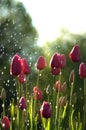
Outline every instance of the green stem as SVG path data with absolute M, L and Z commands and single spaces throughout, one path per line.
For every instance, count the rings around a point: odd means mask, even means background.
M 83 128 L 85 128 L 86 122 L 86 79 L 84 77 L 84 117 L 83 124 Z
M 57 122 L 59 111 L 59 106 L 58 106 L 60 94 L 60 88 L 58 88 L 58 92 L 56 100 L 56 111 L 55 122 L 55 126 L 57 130 Z M 61 81 L 61 77 L 62 73 L 60 71 L 59 80 L 60 81 Z M 59 124 L 58 125 L 59 127 Z
M 74 86 L 74 83 L 71 83 L 71 87 L 70 96 L 70 106 L 72 103 L 72 98 Z
M 5 116 L 5 100 L 3 100 L 3 116 Z
M 38 71 L 37 82 L 36 87 L 39 87 L 39 83 L 40 71 Z

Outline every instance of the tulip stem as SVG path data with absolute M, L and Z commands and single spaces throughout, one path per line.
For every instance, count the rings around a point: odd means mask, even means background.
M 40 71 L 38 71 L 37 82 L 36 87 L 38 88 L 39 87 L 39 83 Z
M 74 86 L 74 82 L 72 82 L 71 85 L 70 97 L 70 106 L 72 103 L 72 97 Z
M 56 110 L 55 123 L 55 127 L 57 127 L 57 120 L 59 112 L 59 106 L 58 106 L 60 94 L 60 88 L 58 88 L 58 92 L 56 100 Z M 59 80 L 60 82 L 61 80 L 61 75 L 62 73 L 60 71 Z M 59 124 L 58 125 L 59 127 Z
M 84 118 L 83 123 L 83 127 L 85 130 L 86 122 L 86 79 L 84 77 Z
M 5 116 L 5 100 L 3 100 L 3 116 Z

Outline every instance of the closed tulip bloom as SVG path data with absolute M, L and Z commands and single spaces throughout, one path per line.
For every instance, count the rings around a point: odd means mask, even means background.
M 4 116 L 1 123 L 3 128 L 3 130 L 9 130 L 10 128 L 10 122 L 8 117 L 6 116 Z
M 58 105 L 61 107 L 64 107 L 66 105 L 67 101 L 67 96 L 61 96 L 59 99 Z
M 61 54 L 61 68 L 65 68 L 66 66 L 66 58 L 65 54 Z
M 19 101 L 19 108 L 22 110 L 27 109 L 26 101 L 25 97 L 21 97 Z
M 46 66 L 46 61 L 44 57 L 42 56 L 40 56 L 37 61 L 36 66 L 38 70 L 43 70 Z
M 65 93 L 66 92 L 67 84 L 65 81 L 61 86 L 61 90 L 60 88 L 61 93 Z
M 20 83 L 26 83 L 26 75 L 21 72 L 22 73 L 18 75 L 18 79 Z
M 24 58 L 22 58 L 21 61 L 21 68 L 23 73 L 26 74 L 30 74 L 30 67 L 26 59 Z
M 37 100 L 41 100 L 43 95 L 41 89 L 40 89 L 35 86 L 33 89 L 34 94 L 34 98 Z
M 79 67 L 79 74 L 81 78 L 86 78 L 86 64 L 82 62 Z
M 4 100 L 6 99 L 6 92 L 4 88 L 2 88 L 1 95 L 1 99 Z
M 69 58 L 74 62 L 79 62 L 81 60 L 81 56 L 80 49 L 78 45 L 75 45 L 69 54 Z
M 51 71 L 52 75 L 59 75 L 60 74 L 61 68 L 54 68 L 56 67 L 52 68 L 51 66 Z
M 73 83 L 75 78 L 75 71 L 73 69 L 70 74 L 69 81 L 71 83 Z
M 17 54 L 13 56 L 15 57 L 12 58 L 10 69 L 10 75 L 16 76 L 20 74 L 21 72 L 21 61 L 20 63 L 21 57 Z
M 57 81 L 56 82 L 55 86 L 56 92 L 61 91 L 61 87 L 62 85 L 60 81 L 59 80 Z
M 51 58 L 50 63 L 51 68 L 61 68 L 61 61 L 62 63 L 61 59 L 61 55 L 59 53 L 55 53 Z
M 45 118 L 51 118 L 52 114 L 52 112 L 50 104 L 48 102 L 44 101 L 41 107 L 40 112 L 41 116 Z

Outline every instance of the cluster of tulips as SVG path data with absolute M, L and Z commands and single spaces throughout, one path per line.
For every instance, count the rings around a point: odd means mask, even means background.
M 27 89 L 26 90 L 24 94 L 23 91 L 21 87 L 21 85 L 18 87 L 17 85 L 17 94 L 18 92 L 17 99 L 17 106 L 20 112 L 23 111 L 25 112 L 27 109 L 26 116 L 31 106 L 32 111 L 29 112 L 29 114 L 34 114 L 30 116 L 32 122 L 30 130 L 32 130 L 33 126 L 33 119 L 34 119 L 36 115 L 38 115 L 37 118 L 38 118 L 41 120 L 40 117 L 41 117 L 43 120 L 43 127 L 47 130 L 51 129 L 50 128 L 50 124 L 52 124 L 53 123 L 49 120 L 48 124 L 45 123 L 44 119 L 50 119 L 55 118 L 54 122 L 56 126 L 55 125 L 55 129 L 58 130 L 60 130 L 58 126 L 57 128 L 58 123 L 59 125 L 58 120 L 59 120 L 60 122 L 60 118 L 58 119 L 58 111 L 59 106 L 66 109 L 67 107 L 67 102 L 68 104 L 67 97 L 66 95 L 65 97 L 66 89 L 67 86 L 65 81 L 62 85 L 60 78 L 61 78 L 61 70 L 65 68 L 66 66 L 66 59 L 67 61 L 65 54 L 54 53 L 51 58 L 50 63 L 50 71 L 53 77 L 54 76 L 59 76 L 59 78 L 56 82 L 55 85 L 56 97 L 52 97 L 53 101 L 55 98 L 55 101 L 49 102 L 47 99 L 40 104 L 39 102 L 43 99 L 43 93 L 41 89 L 39 87 L 37 82 L 36 86 L 33 87 L 33 91 L 32 98 L 29 99 L 30 101 L 30 103 L 27 102 L 28 100 Z M 27 74 L 28 76 L 31 72 L 31 70 L 30 66 L 25 58 L 22 58 L 18 55 L 20 54 L 15 54 L 13 58 L 12 59 L 10 67 L 10 75 L 14 76 L 17 78 L 17 82 L 20 84 L 25 84 L 27 83 Z M 71 61 L 76 63 L 81 61 L 81 54 L 80 49 L 78 44 L 75 44 L 69 54 L 69 57 Z M 4 114 L 6 113 L 4 111 L 3 114 L 1 121 L 1 127 L 5 130 L 12 130 L 12 115 L 10 118 Z M 37 60 L 36 67 L 39 72 L 41 72 L 47 65 L 46 60 L 44 56 L 39 56 Z M 79 72 L 80 78 L 86 78 L 86 64 L 83 62 L 81 62 L 79 68 Z M 70 83 L 73 85 L 75 77 L 74 70 L 73 70 L 70 75 Z M 84 103 L 84 119 L 83 128 L 85 127 L 86 119 L 86 103 Z M 1 98 L 4 100 L 6 98 L 4 88 L 1 95 Z M 70 99 L 69 103 L 70 103 L 71 106 L 72 94 L 73 90 L 71 90 Z M 16 120 L 20 119 L 19 118 L 21 114 L 22 113 L 18 113 L 17 117 L 16 115 Z M 53 106 L 55 105 L 57 107 L 56 111 Z M 26 119 L 24 118 L 22 118 L 26 120 L 28 117 L 27 115 Z M 20 128 L 16 127 L 16 130 L 18 129 Z M 86 93 L 84 93 L 85 95 L 83 96 L 86 96 Z M 23 128 L 22 130 L 24 130 L 24 125 Z M 39 114 L 41 116 L 39 117 Z M 64 129 L 60 129 L 62 130 L 64 130 Z M 84 88 L 85 89 L 86 91 L 86 88 Z M 54 105 L 52 104 L 55 103 Z M 32 107 L 31 105 L 32 103 Z M 35 129 L 37 130 L 37 128 Z M 71 130 L 73 130 L 72 128 Z M 66 105 L 66 108 L 65 107 Z M 19 124 L 19 121 L 18 122 Z M 42 130 L 42 127 L 41 128 Z

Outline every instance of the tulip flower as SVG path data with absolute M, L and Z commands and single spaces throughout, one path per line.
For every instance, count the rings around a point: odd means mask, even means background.
M 86 64 L 82 62 L 79 67 L 79 74 L 81 78 L 86 78 Z
M 65 93 L 66 92 L 67 84 L 65 81 L 61 86 L 61 90 L 60 88 L 61 93 Z
M 67 96 L 61 96 L 59 99 L 58 105 L 61 107 L 64 107 L 66 105 L 67 101 Z
M 56 83 L 55 87 L 56 91 L 57 92 L 61 90 L 61 86 L 62 86 L 61 82 L 58 80 Z
M 18 75 L 18 79 L 20 83 L 26 83 L 26 75 L 21 72 L 22 73 Z
M 30 74 L 30 67 L 26 59 L 25 58 L 21 58 L 21 67 L 23 74 Z
M 61 68 L 61 57 L 59 53 L 55 53 L 51 58 L 50 63 L 51 68 Z
M 16 76 L 20 74 L 21 72 L 21 61 L 20 63 L 21 57 L 17 54 L 16 53 L 12 59 L 10 69 L 10 75 Z
M 25 97 L 21 97 L 19 101 L 19 108 L 22 110 L 27 109 L 26 101 Z
M 71 83 L 73 83 L 75 78 L 75 73 L 73 69 L 70 74 L 69 81 Z
M 61 54 L 61 68 L 65 68 L 66 64 L 66 58 L 65 54 Z
M 40 112 L 41 116 L 45 118 L 50 118 L 52 116 L 52 112 L 50 104 L 48 102 L 44 101 L 41 107 Z
M 69 58 L 74 62 L 79 62 L 81 60 L 81 56 L 80 49 L 78 45 L 75 45 L 72 49 L 70 53 L 69 54 Z
M 4 88 L 2 88 L 1 95 L 1 99 L 4 100 L 6 99 L 6 92 Z
M 9 130 L 10 128 L 10 122 L 8 117 L 6 116 L 4 116 L 1 122 L 3 129 L 4 130 Z
M 34 94 L 34 98 L 37 100 L 41 100 L 43 95 L 41 89 L 40 89 L 35 86 L 33 89 Z
M 42 56 L 40 56 L 37 61 L 36 66 L 38 70 L 43 70 L 46 66 L 46 61 L 44 57 Z
M 53 67 L 55 68 L 51 68 L 51 71 L 52 75 L 59 75 L 61 70 L 61 68 L 57 68 Z

